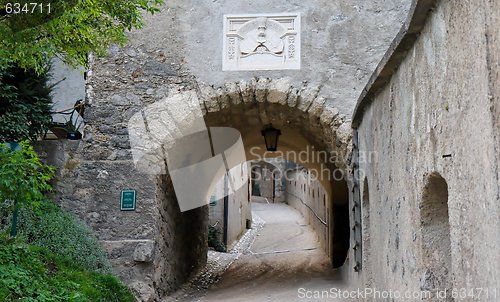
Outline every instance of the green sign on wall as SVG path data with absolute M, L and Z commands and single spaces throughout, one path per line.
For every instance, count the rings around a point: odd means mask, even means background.
M 134 190 L 123 190 L 121 193 L 121 201 L 120 203 L 122 212 L 123 211 L 134 211 L 136 208 L 136 191 Z

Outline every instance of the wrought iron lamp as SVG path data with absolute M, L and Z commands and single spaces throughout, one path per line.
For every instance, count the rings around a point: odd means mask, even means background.
M 278 141 L 279 137 L 281 134 L 281 130 L 277 129 L 272 126 L 272 124 L 268 124 L 262 131 L 261 129 L 262 136 L 264 136 L 267 151 L 277 151 Z

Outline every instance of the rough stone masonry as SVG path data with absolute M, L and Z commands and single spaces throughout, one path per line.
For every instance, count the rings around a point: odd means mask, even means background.
M 235 127 L 246 136 L 266 122 L 294 129 L 320 150 L 337 151 L 341 155 L 335 164 L 349 173 L 354 166 L 349 160 L 352 134 L 350 116 L 355 111 L 353 123 L 359 136 L 359 149 L 379 154 L 376 162 L 359 164 L 367 176 L 359 184 L 348 178 L 349 188 L 364 188 L 363 241 L 364 261 L 361 273 L 354 272 L 354 255 L 352 249 L 343 268 L 347 280 L 354 286 L 372 285 L 379 288 L 406 290 L 435 289 L 438 285 L 450 288 L 499 288 L 499 249 L 498 116 L 498 3 L 494 1 L 377 1 L 286 1 L 270 3 L 266 1 L 169 1 L 159 14 L 147 16 L 145 29 L 130 33 L 130 41 L 124 48 L 110 48 L 110 57 L 95 59 L 87 89 L 86 135 L 81 143 L 55 143 L 60 153 L 57 192 L 62 205 L 73 210 L 93 228 L 107 250 L 118 274 L 145 302 L 159 299 L 180 285 L 206 262 L 207 208 L 180 213 L 169 175 L 154 176 L 136 173 L 131 156 L 127 125 L 129 118 L 150 104 L 189 93 L 196 93 L 208 125 Z M 301 15 L 301 70 L 222 71 L 223 14 L 275 14 L 292 12 Z M 121 189 L 137 189 L 138 210 L 131 213 L 120 212 L 117 203 Z M 470 301 L 496 301 L 490 296 L 472 297 Z M 434 253 L 435 241 L 450 243 Z M 354 206 L 351 195 L 348 205 Z

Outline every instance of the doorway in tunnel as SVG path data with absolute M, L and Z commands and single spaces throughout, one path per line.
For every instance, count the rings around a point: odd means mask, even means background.
M 254 196 L 261 196 L 260 187 L 257 182 L 251 182 L 251 195 Z M 254 179 L 256 178 L 259 173 L 261 173 L 261 172 L 258 167 L 254 166 L 256 167 L 252 167 L 252 173 L 251 178 Z
M 350 239 L 350 224 L 349 219 L 350 215 L 349 206 L 349 193 L 347 184 L 345 180 L 340 181 L 336 181 L 332 183 L 333 189 L 333 197 L 332 218 L 330 223 L 332 224 L 331 259 L 333 268 L 338 268 L 344 265 L 347 258 L 349 249 Z

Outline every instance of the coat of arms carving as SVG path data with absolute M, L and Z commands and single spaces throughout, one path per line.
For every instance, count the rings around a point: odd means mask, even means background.
M 291 69 L 300 69 L 300 14 L 280 14 L 268 15 L 261 14 L 257 15 L 224 15 L 223 60 L 223 70 L 268 70 Z

